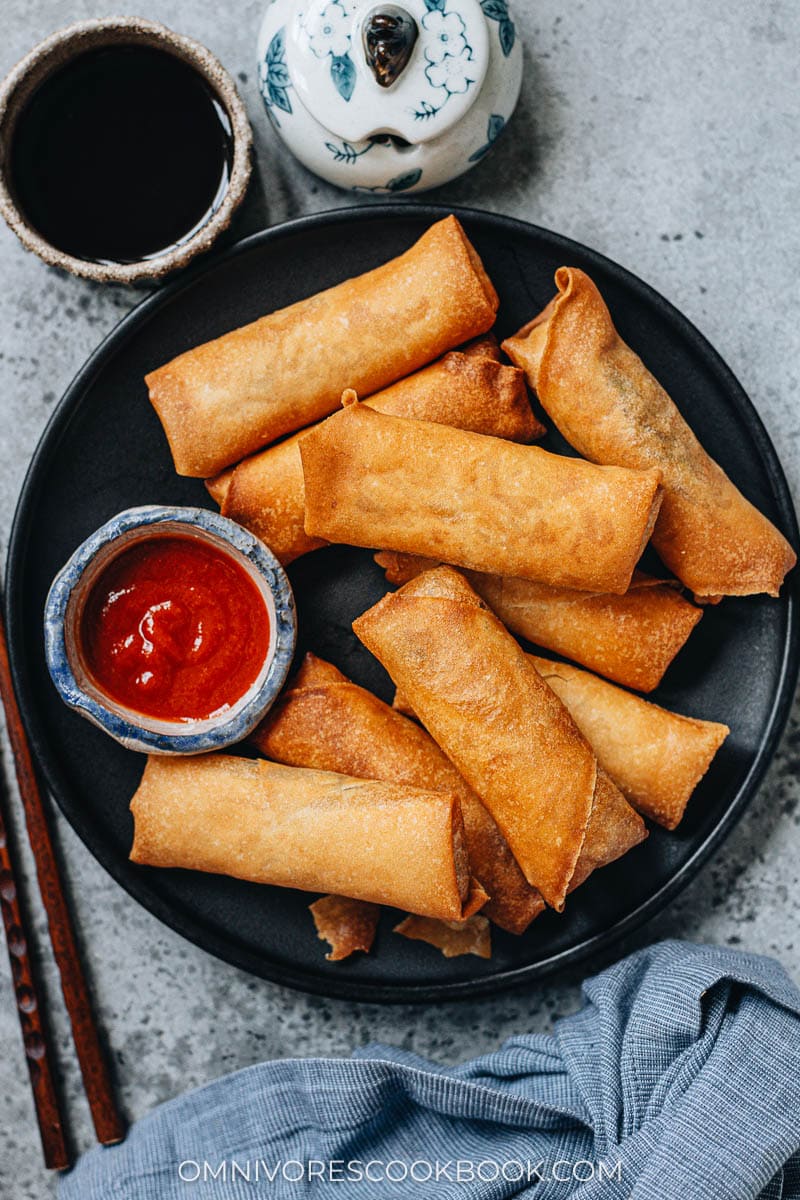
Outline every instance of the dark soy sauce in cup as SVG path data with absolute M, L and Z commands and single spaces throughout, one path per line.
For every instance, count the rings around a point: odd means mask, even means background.
M 148 259 L 185 242 L 216 211 L 227 189 L 233 152 L 231 127 L 226 111 L 212 89 L 193 67 L 166 51 L 140 45 L 122 45 L 87 51 L 48 77 L 33 94 L 16 123 L 10 150 L 10 179 L 18 206 L 43 238 L 62 251 L 85 260 L 106 263 L 128 263 Z

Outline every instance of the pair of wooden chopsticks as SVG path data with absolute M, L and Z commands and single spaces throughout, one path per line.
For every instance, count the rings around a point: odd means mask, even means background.
M 114 1098 L 107 1064 L 92 1012 L 92 1006 L 63 889 L 47 819 L 12 682 L 0 596 L 0 690 L 30 844 L 33 853 L 54 956 L 60 972 L 63 993 L 70 1020 L 79 1063 L 97 1137 L 103 1145 L 121 1141 L 126 1130 Z M 41 999 L 32 972 L 28 943 L 17 887 L 19 877 L 8 835 L 9 794 L 4 773 L 0 772 L 0 899 L 16 999 L 46 1166 L 58 1170 L 71 1165 L 54 1079 Z

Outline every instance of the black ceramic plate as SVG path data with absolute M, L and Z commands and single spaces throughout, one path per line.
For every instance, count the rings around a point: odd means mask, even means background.
M 142 768 L 141 761 L 63 706 L 45 672 L 41 612 L 53 574 L 87 535 L 119 510 L 142 503 L 210 504 L 202 483 L 175 476 L 164 436 L 147 397 L 143 374 L 188 348 L 371 267 L 402 251 L 447 210 L 426 206 L 392 205 L 311 216 L 256 235 L 145 300 L 108 337 L 70 386 L 42 438 L 25 483 L 12 535 L 6 584 L 13 672 L 35 757 L 61 808 L 90 849 L 120 884 L 160 919 L 211 952 L 253 973 L 309 991 L 374 1000 L 424 1000 L 483 992 L 543 974 L 606 944 L 661 908 L 689 880 L 733 826 L 765 772 L 788 714 L 798 663 L 797 602 L 789 586 L 778 601 L 763 597 L 726 601 L 708 613 L 653 699 L 683 713 L 727 722 L 733 731 L 698 790 L 678 833 L 653 830 L 649 839 L 620 862 L 597 873 L 572 897 L 563 916 L 546 913 L 520 938 L 494 931 L 491 961 L 467 957 L 446 961 L 431 947 L 391 934 L 398 914 L 385 911 L 373 954 L 328 964 L 307 910 L 309 895 L 191 872 L 156 870 L 128 864 L 133 825 L 127 807 Z M 499 332 L 509 334 L 541 308 L 554 292 L 553 273 L 563 263 L 580 266 L 594 276 L 620 329 L 673 396 L 707 448 L 743 490 L 796 544 L 797 530 L 785 479 L 760 420 L 729 370 L 689 322 L 642 282 L 596 253 L 542 229 L 485 213 L 460 214 L 500 293 Z M 368 551 L 332 547 L 299 561 L 290 570 L 299 609 L 299 653 L 310 648 L 386 699 L 391 692 L 388 678 L 351 632 L 351 621 L 380 597 L 387 588 Z M 565 445 L 552 436 L 546 444 L 564 451 Z

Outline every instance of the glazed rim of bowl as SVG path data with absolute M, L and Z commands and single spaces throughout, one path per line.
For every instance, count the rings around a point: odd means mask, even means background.
M 140 743 L 156 753 L 191 753 L 222 748 L 244 738 L 265 714 L 277 696 L 289 672 L 294 648 L 294 622 L 288 641 L 285 632 L 287 607 L 293 612 L 290 586 L 282 568 L 267 547 L 252 535 L 220 515 L 202 509 L 202 523 L 192 517 L 192 510 L 156 508 L 131 509 L 113 518 L 83 542 L 55 578 L 46 602 L 46 650 L 49 670 L 62 699 L 117 740 Z M 78 631 L 83 610 L 92 588 L 104 568 L 131 546 L 170 536 L 189 537 L 212 545 L 238 563 L 259 590 L 270 620 L 270 638 L 265 659 L 254 682 L 229 708 L 209 718 L 174 721 L 154 718 L 114 701 L 93 679 L 82 658 Z M 276 578 L 283 596 L 276 597 L 270 577 Z
M 176 33 L 160 23 L 136 17 L 114 17 L 81 21 L 56 32 L 34 47 L 11 71 L 0 86 L 0 213 L 23 244 L 48 264 L 93 281 L 129 283 L 144 279 L 158 278 L 184 266 L 198 254 L 206 250 L 229 225 L 245 194 L 251 173 L 252 130 L 235 83 L 218 59 L 201 43 Z M 233 156 L 227 188 L 211 217 L 184 242 L 146 260 L 129 263 L 99 263 L 81 259 L 63 251 L 45 239 L 18 208 L 10 187 L 7 167 L 16 121 L 37 88 L 54 72 L 83 53 L 93 49 L 126 44 L 142 45 L 166 51 L 193 67 L 216 95 L 226 112 L 231 126 Z

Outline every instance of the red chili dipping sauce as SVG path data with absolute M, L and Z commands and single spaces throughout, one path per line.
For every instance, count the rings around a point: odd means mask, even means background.
M 234 705 L 254 683 L 269 652 L 270 620 L 264 597 L 247 573 L 230 555 L 200 539 L 178 535 L 156 535 L 123 551 L 102 570 L 92 586 L 81 617 L 80 636 L 85 663 L 97 686 L 114 701 L 149 717 L 175 721 L 205 719 Z

